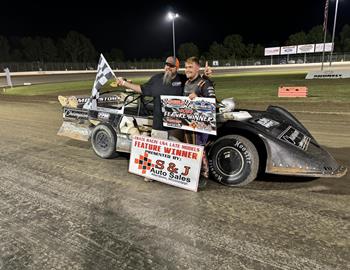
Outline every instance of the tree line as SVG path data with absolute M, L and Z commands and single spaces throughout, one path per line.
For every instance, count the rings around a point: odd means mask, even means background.
M 91 40 L 79 32 L 74 31 L 70 31 L 67 36 L 56 40 L 48 37 L 13 37 L 9 38 L 0 35 L 0 62 L 30 62 L 34 61 L 47 62 L 96 62 L 98 58 L 98 53 Z M 275 41 L 269 44 L 264 46 L 260 44 L 244 43 L 243 37 L 238 34 L 233 34 L 226 36 L 222 42 L 214 41 L 209 47 L 207 51 L 201 51 L 195 43 L 191 42 L 180 44 L 178 50 L 178 55 L 181 59 L 185 59 L 191 56 L 196 56 L 203 59 L 213 60 L 214 59 L 230 59 L 234 60 L 254 58 L 260 58 L 264 56 L 264 47 L 272 47 L 277 46 L 319 43 L 323 43 L 324 34 L 322 24 L 314 27 L 308 32 L 301 31 L 290 35 L 282 45 Z M 350 25 L 344 25 L 340 33 L 335 39 L 335 52 L 350 52 Z M 113 48 L 108 52 L 104 52 L 105 57 L 111 61 L 121 62 L 126 60 L 123 51 L 117 48 Z M 331 42 L 331 33 L 327 32 L 327 42 Z M 145 58 L 141 61 L 154 61 L 158 59 Z
M 74 31 L 70 31 L 66 37 L 55 40 L 49 37 L 14 37 L 8 38 L 0 35 L 0 62 L 29 62 L 33 61 L 48 62 L 96 62 L 99 56 L 91 40 L 81 33 Z M 109 58 L 110 57 L 118 61 L 124 61 L 124 53 L 119 49 L 115 48 L 108 52 L 104 55 Z

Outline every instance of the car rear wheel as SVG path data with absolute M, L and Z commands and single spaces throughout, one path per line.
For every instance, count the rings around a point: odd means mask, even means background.
M 243 186 L 253 181 L 257 176 L 259 165 L 259 156 L 255 146 L 251 141 L 244 137 L 237 135 L 229 135 L 221 138 L 215 142 L 209 153 L 209 167 L 212 178 L 221 183 L 230 186 Z
M 116 147 L 116 142 L 117 138 L 116 134 L 114 130 L 110 125 L 106 124 L 99 124 L 93 129 L 91 137 L 91 143 L 94 151 L 96 155 L 102 158 L 109 159 L 107 158 L 112 158 L 117 156 Z

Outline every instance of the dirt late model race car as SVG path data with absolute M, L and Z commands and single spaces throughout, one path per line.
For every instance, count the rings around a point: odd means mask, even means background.
M 217 136 L 210 136 L 206 149 L 212 179 L 229 186 L 243 186 L 256 179 L 259 172 L 284 175 L 314 177 L 340 177 L 346 174 L 347 168 L 340 166 L 329 153 L 321 147 L 307 129 L 288 111 L 278 106 L 270 106 L 264 111 L 251 110 L 235 111 L 232 99 L 225 99 L 218 105 L 216 117 Z M 94 151 L 100 158 L 113 158 L 120 152 L 130 153 L 133 134 L 150 136 L 152 120 L 149 102 L 143 96 L 133 93 L 121 93 L 117 95 L 100 96 L 96 110 L 84 109 L 83 105 L 89 97 L 58 97 L 63 107 L 63 124 L 57 134 L 79 140 L 90 141 Z

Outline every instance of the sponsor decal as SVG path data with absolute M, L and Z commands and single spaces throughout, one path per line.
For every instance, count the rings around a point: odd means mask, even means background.
M 178 142 L 143 136 L 133 136 L 129 167 L 129 172 L 159 181 L 164 183 L 193 191 L 197 191 L 203 152 L 203 146 L 199 146 Z
M 240 149 L 243 155 L 245 160 L 248 163 L 246 164 L 251 164 L 252 160 L 251 162 L 251 157 L 249 152 L 248 152 L 246 148 L 241 142 L 237 140 L 235 144 L 235 147 L 238 149 Z
M 297 130 L 291 126 L 288 127 L 288 128 L 281 133 L 278 137 L 281 140 L 291 144 L 305 151 L 307 150 L 311 138 L 305 135 L 301 132 Z
M 213 104 L 207 101 L 201 100 L 200 101 L 196 101 L 194 102 L 194 106 L 198 112 L 210 112 L 214 110 L 215 104 Z
M 78 109 L 64 108 L 63 115 L 64 118 L 68 118 L 83 119 L 88 119 L 88 115 L 87 111 L 80 110 Z
M 170 117 L 166 117 L 166 121 L 169 127 L 171 126 L 172 127 L 181 127 L 182 125 L 182 121 L 178 119 Z
M 168 96 L 161 96 L 162 107 L 163 117 L 163 125 L 166 127 L 170 127 L 204 133 L 216 135 L 216 104 L 214 98 L 195 98 L 194 100 L 190 100 L 188 97 Z
M 89 97 L 85 97 L 83 98 L 77 98 L 77 100 L 79 104 L 84 103 L 85 103 L 91 99 Z
M 119 97 L 114 95 L 115 96 L 104 96 L 99 98 L 98 101 L 102 101 L 100 102 L 107 101 L 118 101 L 120 98 Z
M 190 103 L 183 100 L 175 98 L 173 99 L 169 99 L 164 101 L 164 106 L 172 108 L 170 107 L 181 107 L 185 106 Z
M 102 120 L 108 120 L 110 117 L 110 113 L 104 112 L 98 112 L 97 118 L 101 119 Z
M 257 123 L 265 127 L 266 128 L 271 128 L 271 127 L 279 125 L 280 123 L 271 119 L 266 118 L 263 118 L 255 120 L 256 122 Z
M 121 98 L 116 95 L 112 95 L 110 96 L 105 96 L 99 97 L 97 101 L 98 103 L 109 102 L 119 102 Z M 77 97 L 78 104 L 86 103 L 86 102 L 90 100 L 90 97 Z
M 176 81 L 178 82 L 172 82 L 172 86 L 176 86 L 174 87 L 178 86 L 181 86 L 181 81 Z

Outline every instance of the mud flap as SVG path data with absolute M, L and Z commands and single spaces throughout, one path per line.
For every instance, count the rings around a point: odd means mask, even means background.
M 88 141 L 91 135 L 91 129 L 85 125 L 77 124 L 78 123 L 68 122 L 64 121 L 59 130 L 57 134 L 57 135 L 62 136 L 68 137 L 74 139 L 82 141 Z

